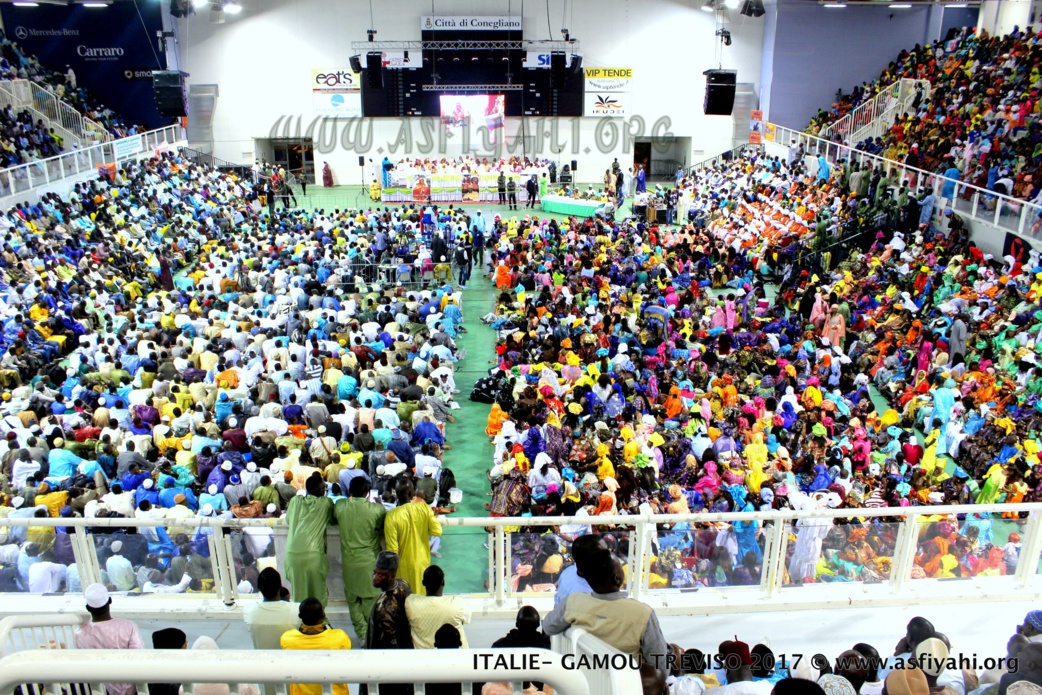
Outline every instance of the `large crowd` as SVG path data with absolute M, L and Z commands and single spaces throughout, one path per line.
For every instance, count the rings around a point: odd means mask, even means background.
M 1036 65 L 1042 46 L 1042 37 L 1031 26 L 1000 37 L 965 29 L 953 29 L 944 40 L 903 51 L 873 82 L 861 84 L 827 110 L 820 109 L 807 131 L 814 134 L 903 77 L 930 81 L 930 93 L 920 90 L 914 95 L 909 113 L 898 115 L 885 135 L 849 144 L 858 149 L 997 192 L 1037 202 L 1042 188 L 1042 127 L 1039 123 L 1039 77 Z M 832 135 L 838 140 L 850 140 L 855 134 L 837 132 Z

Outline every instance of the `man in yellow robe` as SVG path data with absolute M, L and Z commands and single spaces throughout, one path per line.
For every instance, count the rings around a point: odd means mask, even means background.
M 399 554 L 400 562 L 397 576 L 407 582 L 414 593 L 422 595 L 426 593 L 422 583 L 423 572 L 431 565 L 430 538 L 442 536 L 442 527 L 435 517 L 432 510 L 421 495 L 417 496 L 414 486 L 411 482 L 403 482 L 395 489 L 399 506 L 387 513 L 385 524 L 385 542 L 387 550 Z

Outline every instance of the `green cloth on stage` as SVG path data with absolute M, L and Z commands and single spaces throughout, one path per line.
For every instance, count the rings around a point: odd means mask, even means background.
M 603 204 L 597 201 L 581 200 L 560 196 L 550 195 L 541 198 L 541 207 L 544 212 L 578 216 L 587 217 L 595 216 L 596 210 Z
M 332 500 L 327 497 L 308 496 L 294 496 L 289 503 L 286 516 L 289 529 L 286 546 L 285 565 L 286 575 L 291 584 L 292 600 L 298 602 L 310 597 L 318 598 L 325 606 L 328 601 L 328 590 L 326 586 L 326 578 L 328 574 L 328 560 L 326 554 L 326 527 L 334 521 Z
M 363 498 L 339 499 L 334 508 L 334 515 L 339 527 L 344 590 L 352 621 L 357 635 L 364 642 L 372 604 L 382 591 L 372 584 L 372 575 L 377 556 L 381 550 L 381 540 L 383 533 L 386 511 L 382 504 L 370 502 Z
M 409 502 L 388 512 L 385 522 L 385 536 L 386 550 L 399 554 L 399 566 L 397 577 L 408 582 L 414 594 L 426 595 L 422 583 L 423 572 L 431 565 L 430 546 L 429 542 L 430 536 L 442 536 L 442 528 L 429 505 L 422 502 Z

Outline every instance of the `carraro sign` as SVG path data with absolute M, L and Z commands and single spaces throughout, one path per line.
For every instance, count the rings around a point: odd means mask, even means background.
M 522 19 L 518 17 L 490 16 L 423 16 L 421 20 L 421 31 L 506 31 L 513 30 L 520 31 L 522 27 Z

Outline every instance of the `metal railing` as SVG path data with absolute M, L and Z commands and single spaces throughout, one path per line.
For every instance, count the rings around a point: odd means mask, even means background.
M 580 671 L 566 669 L 558 655 L 542 649 L 374 650 L 354 651 L 190 650 L 43 650 L 17 652 L 0 660 L 0 691 L 9 693 L 22 684 L 24 692 L 46 692 L 55 695 L 82 692 L 79 686 L 85 683 L 93 693 L 106 693 L 104 683 L 134 683 L 139 693 L 148 693 L 148 683 L 183 683 L 183 692 L 190 695 L 197 684 L 229 684 L 232 692 L 239 692 L 238 685 L 271 685 L 279 695 L 287 693 L 289 684 L 321 684 L 323 693 L 331 693 L 333 684 L 366 683 L 372 695 L 385 692 L 379 684 L 412 684 L 417 695 L 424 695 L 428 683 L 462 683 L 465 694 L 470 692 L 473 683 L 502 682 L 512 685 L 512 692 L 520 692 L 525 681 L 544 682 L 560 695 L 588 695 L 592 691 Z M 609 695 L 624 691 L 598 691 Z
M 96 171 L 102 165 L 115 163 L 140 153 L 149 153 L 163 145 L 173 145 L 184 139 L 180 125 L 172 125 L 119 140 L 98 144 L 90 147 L 68 151 L 56 156 L 0 170 L 0 198 L 15 195 L 20 196 L 35 189 L 59 182 L 65 179 Z
M 881 90 L 877 95 L 862 103 L 840 118 L 822 128 L 818 134 L 821 138 L 838 141 L 846 140 L 855 143 L 867 137 L 868 129 L 889 118 L 891 125 L 896 115 L 902 115 L 909 109 L 914 98 L 917 88 L 922 87 L 924 99 L 928 98 L 931 90 L 930 81 L 902 78 Z
M 746 155 L 763 152 L 763 145 L 746 143 L 727 151 L 701 161 L 695 164 L 689 168 L 689 173 L 692 173 L 717 166 L 722 163 L 728 162 Z
M 46 121 L 54 130 L 56 135 L 62 139 L 63 148 L 70 149 L 83 144 L 80 136 L 52 121 L 43 113 L 38 110 L 32 105 L 31 100 L 26 101 L 17 95 L 12 89 L 15 83 L 7 81 L 0 81 L 0 107 L 5 108 L 9 106 L 16 112 L 27 111 L 34 121 Z
M 939 214 L 947 207 L 965 217 L 992 225 L 1003 230 L 1034 239 L 1042 239 L 1042 207 L 1034 203 L 1002 194 L 964 182 L 946 179 L 941 172 L 932 172 L 857 150 L 853 146 L 830 141 L 810 134 L 770 123 L 767 130 L 774 129 L 774 141 L 765 142 L 767 153 L 785 159 L 790 143 L 804 144 L 807 156 L 806 163 L 812 174 L 817 171 L 817 155 L 824 152 L 827 160 L 833 164 L 842 159 L 858 163 L 863 170 L 866 166 L 879 167 L 889 175 L 893 188 L 907 182 L 910 193 L 929 187 L 937 197 L 935 210 Z M 952 197 L 943 197 L 945 186 L 950 182 Z
M 440 517 L 444 527 L 482 529 L 478 534 L 446 533 L 442 543 L 465 543 L 484 538 L 488 543 L 488 581 L 485 591 L 468 595 L 485 599 L 484 612 L 516 610 L 516 597 L 551 596 L 556 578 L 542 570 L 540 537 L 549 528 L 568 536 L 595 527 L 616 539 L 628 567 L 626 590 L 639 599 L 668 594 L 670 610 L 684 610 L 684 591 L 699 586 L 700 610 L 714 610 L 713 598 L 726 598 L 727 606 L 760 605 L 764 599 L 814 601 L 813 608 L 828 602 L 815 596 L 789 592 L 789 587 L 802 586 L 806 578 L 793 568 L 786 551 L 790 535 L 799 538 L 803 529 L 816 527 L 842 546 L 853 530 L 864 528 L 887 561 L 870 576 L 863 572 L 832 591 L 842 592 L 832 605 L 851 606 L 867 599 L 900 603 L 924 598 L 915 588 L 914 558 L 926 551 L 925 525 L 943 518 L 958 527 L 974 515 L 984 515 L 979 524 L 994 530 L 994 545 L 1002 548 L 1011 529 L 1024 539 L 1016 566 L 967 577 L 928 594 L 931 601 L 953 601 L 983 594 L 1000 601 L 1024 597 L 1027 587 L 1039 588 L 1037 577 L 1042 546 L 1042 503 L 1003 505 L 925 506 L 671 515 L 629 515 L 567 518 L 555 517 L 490 518 Z M 76 590 L 103 579 L 112 554 L 108 546 L 115 538 L 124 542 L 123 556 L 140 566 L 148 553 L 162 554 L 150 529 L 169 528 L 168 537 L 185 536 L 177 545 L 189 542 L 205 559 L 205 580 L 191 592 L 234 605 L 245 577 L 243 557 L 273 558 L 285 577 L 284 556 L 287 527 L 283 519 L 225 519 L 202 517 L 172 520 L 156 519 L 9 518 L 0 519 L 0 533 L 7 532 L 6 543 L 33 541 L 54 543 L 55 535 L 37 530 L 46 527 L 65 527 L 62 549 L 69 564 L 66 588 L 76 579 Z M 697 565 L 692 573 L 678 566 L 667 568 L 664 563 L 673 549 L 708 544 L 711 549 L 749 524 L 759 525 L 754 534 L 763 554 L 754 576 L 707 582 Z M 329 552 L 332 604 L 339 596 L 333 587 L 342 579 L 338 551 Z M 19 602 L 5 602 L 2 609 L 12 614 L 23 610 Z M 561 536 L 559 554 L 569 558 L 570 540 Z M 336 526 L 329 530 L 329 547 L 339 549 Z M 15 586 L 7 597 L 25 593 L 29 586 Z M 181 577 L 168 576 L 157 584 L 177 584 Z M 149 601 L 147 596 L 134 602 L 131 612 Z M 651 581 L 653 558 L 657 558 L 656 581 Z M 120 590 L 158 591 L 135 585 Z M 1027 519 L 1005 519 L 1024 512 Z M 710 559 L 690 554 L 694 561 Z
M 16 652 L 37 649 L 68 649 L 74 647 L 74 628 L 90 619 L 87 613 L 66 613 L 64 614 L 34 614 L 9 616 L 0 621 L 0 657 L 9 655 Z
M 30 105 L 47 118 L 51 123 L 64 129 L 81 139 L 81 143 L 99 144 L 113 139 L 112 135 L 100 124 L 89 118 L 60 98 L 48 87 L 27 79 L 18 79 L 4 82 L 25 107 Z

